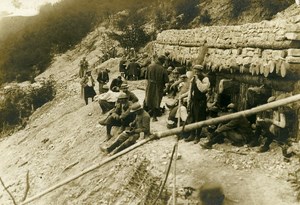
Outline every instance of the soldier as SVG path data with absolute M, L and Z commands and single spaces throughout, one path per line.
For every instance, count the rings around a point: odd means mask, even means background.
M 169 82 L 169 77 L 168 77 L 166 69 L 162 66 L 165 60 L 165 56 L 159 56 L 156 62 L 150 65 L 148 68 L 147 75 L 146 73 L 147 85 L 145 95 L 145 106 L 148 108 L 146 109 L 152 112 L 153 121 L 158 121 L 157 117 L 160 113 L 160 105 L 163 95 L 165 84 Z
M 121 131 L 125 130 L 125 126 L 126 127 L 133 121 L 135 117 L 134 113 L 130 112 L 130 107 L 132 104 L 128 99 L 127 95 L 124 93 L 120 93 L 118 99 L 117 104 L 116 102 L 115 108 L 111 111 L 109 116 L 107 120 L 106 130 L 107 132 L 107 139 L 108 141 L 111 137 L 112 139 L 111 130 L 113 126 L 117 126 L 121 127 Z
M 116 103 L 119 96 L 119 92 L 115 92 L 109 89 L 108 85 L 104 85 L 102 89 L 103 91 L 103 93 L 102 93 L 97 96 L 95 96 L 95 100 L 98 101 L 99 101 L 99 105 L 102 111 L 102 114 L 104 114 L 111 110 L 115 107 L 115 103 Z
M 123 82 L 120 88 L 121 91 L 127 95 L 129 101 L 131 101 L 133 103 L 138 102 L 138 98 L 137 97 L 133 92 L 129 91 L 129 87 L 128 84 L 124 83 Z
M 81 82 L 81 86 L 82 84 L 84 99 L 87 106 L 88 102 L 88 98 L 92 98 L 92 102 L 93 101 L 95 96 L 96 96 L 96 93 L 94 89 L 95 84 L 95 80 L 93 78 L 91 74 L 91 70 L 87 70 L 89 71 L 86 71 L 86 75 L 83 78 Z
M 266 118 L 262 119 L 257 117 L 256 136 L 261 135 L 267 138 L 264 144 L 264 145 L 260 147 L 259 152 L 265 152 L 269 150 L 270 148 L 270 144 L 275 140 L 278 142 L 282 149 L 282 152 L 283 156 L 288 158 L 292 156 L 292 153 L 287 154 L 288 142 L 288 137 L 289 133 L 287 119 L 288 110 L 283 106 L 280 106 L 282 107 L 272 109 L 272 117 L 270 118 Z M 276 98 L 273 96 L 268 99 L 268 103 L 275 101 Z M 291 119 L 294 117 L 288 117 Z
M 194 70 L 195 74 L 191 81 L 191 83 L 188 94 L 188 109 L 189 115 L 187 121 L 187 123 L 193 123 L 201 121 L 206 120 L 207 97 L 206 94 L 210 87 L 210 83 L 209 78 L 202 73 L 203 66 L 197 65 L 199 66 L 194 66 Z M 200 128 L 190 132 L 190 136 L 184 140 L 187 142 L 192 141 L 196 141 L 193 143 L 197 144 L 200 140 L 202 128 Z
M 130 129 L 125 131 L 120 134 L 117 138 L 110 146 L 106 147 L 100 147 L 102 151 L 107 152 L 105 153 L 110 153 L 114 154 L 123 150 L 132 145 L 141 137 L 148 137 L 150 134 L 150 117 L 148 113 L 143 109 L 139 103 L 136 103 L 132 105 L 130 112 L 132 113 L 136 113 L 136 115 L 135 120 L 131 123 L 130 124 Z
M 80 61 L 79 67 L 80 65 L 79 76 L 81 78 L 83 78 L 85 76 L 89 66 L 88 61 L 87 62 L 86 57 L 82 57 L 84 58 Z
M 101 70 L 98 74 L 97 80 L 99 84 L 99 94 L 103 93 L 104 92 L 103 87 L 105 84 L 109 82 L 109 70 L 107 69 L 103 69 L 105 70 Z
M 234 119 L 224 124 L 220 124 L 216 130 L 215 130 L 210 139 L 207 143 L 203 144 L 201 144 L 202 147 L 206 149 L 211 149 L 213 144 L 223 142 L 225 137 L 226 138 L 233 142 L 232 144 L 236 146 L 242 146 L 248 142 L 249 142 L 254 138 L 254 134 L 252 131 L 251 126 L 248 120 L 244 117 L 239 117 L 241 118 Z M 227 106 L 227 108 L 229 113 L 237 112 L 235 104 L 231 103 Z

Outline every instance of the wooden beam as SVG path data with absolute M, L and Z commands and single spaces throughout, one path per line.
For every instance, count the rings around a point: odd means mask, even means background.
M 184 127 L 184 131 L 191 131 L 199 128 L 215 124 L 218 124 L 222 122 L 232 120 L 237 118 L 244 117 L 255 114 L 260 112 L 278 107 L 295 102 L 300 101 L 300 94 L 299 94 L 279 100 L 273 102 L 258 106 L 254 108 L 234 113 L 219 117 L 210 119 L 203 121 L 198 122 L 187 125 Z M 165 131 L 162 131 L 153 133 L 155 136 L 160 138 L 178 134 L 182 132 L 183 132 L 183 128 L 182 127 L 179 127 Z

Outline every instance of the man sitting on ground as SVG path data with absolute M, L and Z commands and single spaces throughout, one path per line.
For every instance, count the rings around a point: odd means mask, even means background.
M 270 149 L 270 145 L 275 139 L 281 147 L 283 156 L 288 158 L 292 156 L 292 153 L 287 154 L 288 142 L 288 138 L 289 132 L 286 120 L 287 120 L 286 114 L 289 113 L 285 110 L 285 106 L 280 106 L 282 107 L 272 109 L 272 119 L 266 118 L 262 119 L 258 117 L 256 124 L 256 134 L 257 138 L 261 133 L 265 138 L 266 136 L 266 141 L 262 147 L 260 147 L 259 152 L 265 152 L 269 150 Z M 276 98 L 273 96 L 268 99 L 268 103 L 275 101 Z
M 107 134 L 107 139 L 108 141 L 111 137 L 112 139 L 111 130 L 113 126 L 119 126 L 121 127 L 121 131 L 125 130 L 125 126 L 126 128 L 135 118 L 135 113 L 129 111 L 132 104 L 129 100 L 128 102 L 128 98 L 125 93 L 120 93 L 115 107 L 114 110 L 113 109 L 108 117 L 106 126 Z
M 129 101 L 131 101 L 133 103 L 138 102 L 138 98 L 137 97 L 133 92 L 129 91 L 129 86 L 127 85 L 129 84 L 123 83 L 120 88 L 121 91 L 127 95 Z
M 232 145 L 238 146 L 242 146 L 248 142 L 250 142 L 254 137 L 254 135 L 252 131 L 251 126 L 249 122 L 246 118 L 242 116 L 242 117 L 230 120 L 230 121 L 225 124 L 223 124 L 219 125 L 217 129 L 216 129 L 207 143 L 203 144 L 201 144 L 202 147 L 206 149 L 211 149 L 214 144 L 218 143 L 223 142 L 225 138 L 226 138 L 231 141 L 232 141 Z M 227 108 L 229 113 L 233 113 L 237 111 L 236 108 L 235 104 L 231 103 L 227 106 Z
M 102 88 L 104 93 L 101 94 L 97 96 L 95 96 L 94 100 L 99 101 L 99 105 L 102 111 L 102 114 L 104 114 L 111 110 L 115 107 L 115 102 L 116 104 L 119 94 L 119 92 L 114 92 L 118 89 L 117 88 L 113 88 L 113 90 L 109 90 L 109 89 L 108 85 L 104 85 Z
M 130 124 L 130 129 L 125 131 L 121 133 L 113 143 L 109 146 L 105 148 L 106 147 L 101 147 L 101 150 L 107 153 L 111 153 L 114 154 L 121 151 L 134 144 L 141 136 L 148 137 L 150 134 L 150 116 L 142 107 L 139 103 L 136 103 L 132 105 L 130 112 L 136 114 L 135 120 L 131 123 Z

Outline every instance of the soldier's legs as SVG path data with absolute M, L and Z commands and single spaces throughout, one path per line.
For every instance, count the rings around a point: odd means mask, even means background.
M 127 139 L 120 144 L 113 152 L 113 154 L 114 154 L 123 150 L 129 147 L 134 144 L 135 144 L 135 143 L 139 136 L 138 134 L 133 134 L 135 135 L 129 136 L 127 134 Z
M 122 143 L 128 139 L 128 135 L 125 133 L 121 133 L 113 143 L 108 147 L 107 146 L 107 151 L 110 153 L 111 152 L 121 145 Z

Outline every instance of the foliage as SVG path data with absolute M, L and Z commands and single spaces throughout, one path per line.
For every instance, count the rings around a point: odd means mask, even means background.
M 251 3 L 250 0 L 231 0 L 232 7 L 232 11 L 231 13 L 232 17 L 236 18 L 237 17 L 249 7 Z
M 17 85 L 15 85 L 5 90 L 3 95 L 0 101 L 0 131 L 4 130 L 8 127 L 12 127 L 21 123 L 24 123 L 24 119 L 30 116 L 33 111 L 53 99 L 56 93 L 54 80 L 50 78 L 50 79 L 42 81 L 38 86 L 31 86 L 26 88 L 22 88 Z
M 151 35 L 146 33 L 143 28 L 145 23 L 146 23 L 146 19 L 142 12 L 130 11 L 129 11 L 128 15 L 123 16 L 119 19 L 118 19 L 116 23 L 117 27 L 121 32 L 122 33 L 118 33 L 114 32 L 109 36 L 118 41 L 119 41 L 120 45 L 125 48 L 134 48 L 137 50 L 147 44 L 150 40 L 151 39 Z
M 269 12 L 269 18 L 286 8 L 296 2 L 293 0 L 264 0 L 260 0 L 259 4 Z
M 189 23 L 197 16 L 199 15 L 199 7 L 198 9 L 199 0 L 188 0 L 190 1 L 182 0 L 174 0 L 174 6 L 176 13 L 176 14 L 179 18 L 177 19 L 178 21 L 177 27 L 183 28 L 187 28 Z
M 63 53 L 77 44 L 103 20 L 107 20 L 112 14 L 125 9 L 134 9 L 151 4 L 150 0 L 142 2 L 137 0 L 130 0 L 126 1 L 120 0 L 102 0 L 101 3 L 97 0 L 91 0 L 87 3 L 81 0 L 65 0 L 53 5 L 49 3 L 40 9 L 39 15 L 27 18 L 23 23 L 24 25 L 17 30 L 12 30 L 8 22 L 5 29 L 11 30 L 10 34 L 0 39 L 0 84 L 16 80 L 19 82 L 26 80 L 31 80 L 36 74 L 44 71 L 51 63 L 52 57 L 56 54 Z M 137 31 L 140 32 L 139 28 Z
M 200 23 L 206 25 L 210 24 L 212 20 L 210 15 L 206 9 L 204 12 L 200 17 Z

